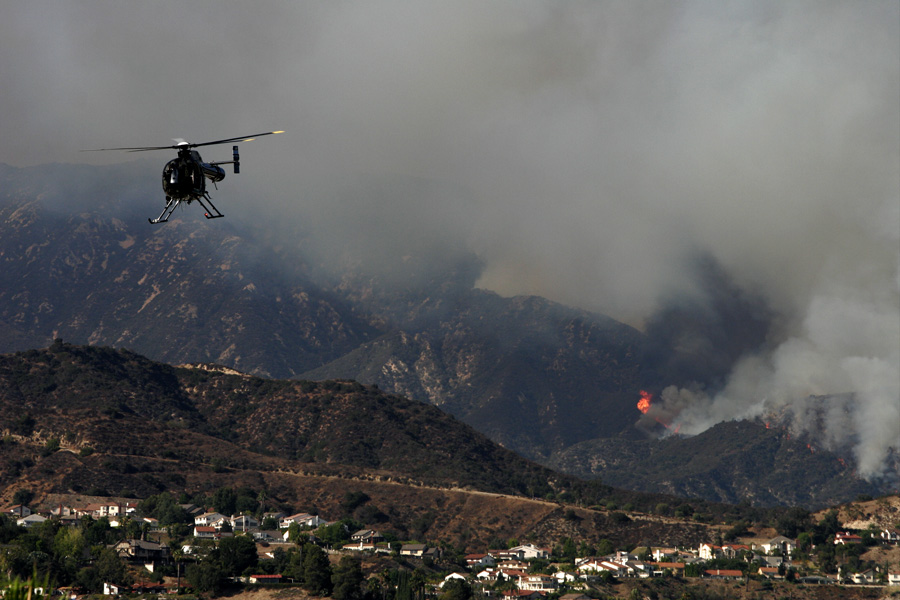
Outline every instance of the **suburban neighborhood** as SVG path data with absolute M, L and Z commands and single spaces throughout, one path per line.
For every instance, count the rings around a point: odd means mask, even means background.
M 552 547 L 513 543 L 506 548 L 486 548 L 464 554 L 440 541 L 398 540 L 349 519 L 332 522 L 317 514 L 272 512 L 227 515 L 210 508 L 183 503 L 174 506 L 186 522 L 162 527 L 158 518 L 144 513 L 139 502 L 92 502 L 81 506 L 61 504 L 47 510 L 33 512 L 26 504 L 16 504 L 1 511 L 5 527 L 33 533 L 52 528 L 55 538 L 65 537 L 65 530 L 103 529 L 113 542 L 105 545 L 109 561 L 117 559 L 124 568 L 108 570 L 115 576 L 95 583 L 103 588 L 91 591 L 72 584 L 59 592 L 73 599 L 92 592 L 111 596 L 182 593 L 199 585 L 199 567 L 212 556 L 240 546 L 247 555 L 240 570 L 221 574 L 235 586 L 305 586 L 311 572 L 291 567 L 294 553 L 319 553 L 328 559 L 323 566 L 390 558 L 416 575 L 423 594 L 441 595 L 450 587 L 462 586 L 473 594 L 511 598 L 582 600 L 598 597 L 597 590 L 611 583 L 666 578 L 753 583 L 764 588 L 772 582 L 789 582 L 803 585 L 900 587 L 900 563 L 877 563 L 859 558 L 870 548 L 900 548 L 900 529 L 893 527 L 861 531 L 839 530 L 815 545 L 806 533 L 796 538 L 778 535 L 765 539 L 714 540 L 691 547 L 644 546 L 625 549 L 606 544 L 577 546 L 573 540 L 560 540 Z M 11 578 L 15 546 L 3 545 L 2 563 Z

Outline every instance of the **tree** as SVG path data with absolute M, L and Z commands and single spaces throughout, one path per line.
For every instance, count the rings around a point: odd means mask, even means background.
M 785 512 L 777 521 L 777 529 L 780 534 L 793 539 L 801 532 L 809 529 L 811 523 L 810 514 L 808 510 L 802 507 L 792 507 Z
M 214 492 L 212 499 L 212 505 L 216 511 L 224 515 L 230 515 L 235 514 L 237 502 L 237 493 L 231 488 L 225 487 L 221 487 Z
M 215 561 L 207 558 L 197 563 L 189 564 L 186 569 L 186 577 L 190 586 L 199 592 L 212 592 L 216 594 L 222 590 L 224 580 L 220 565 Z
M 14 493 L 13 498 L 13 503 L 17 505 L 27 505 L 31 502 L 34 497 L 34 492 L 29 489 L 19 489 Z
M 350 556 L 344 556 L 341 559 L 331 578 L 333 585 L 332 597 L 336 600 L 362 600 L 363 594 L 362 586 L 364 577 L 359 560 Z
M 473 592 L 469 583 L 462 579 L 458 579 L 454 578 L 449 580 L 444 583 L 439 600 L 470 600 L 473 596 Z
M 323 595 L 330 595 L 332 588 L 332 583 L 331 579 L 332 573 L 331 567 L 327 556 L 323 550 L 314 544 L 306 544 L 303 548 L 303 587 L 312 594 Z
M 246 568 L 256 566 L 258 559 L 255 543 L 249 537 L 241 536 L 225 537 L 220 540 L 214 556 L 218 562 L 225 576 L 234 576 L 243 573 Z

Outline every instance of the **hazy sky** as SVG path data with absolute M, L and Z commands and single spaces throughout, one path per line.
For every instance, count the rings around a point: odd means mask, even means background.
M 363 239 L 374 248 L 411 235 L 423 252 L 476 251 L 487 265 L 480 285 L 505 293 L 535 293 L 638 323 L 669 297 L 694 291 L 686 262 L 700 251 L 714 257 L 740 285 L 760 291 L 785 324 L 772 352 L 741 362 L 727 391 L 681 412 L 686 432 L 717 420 L 781 409 L 811 395 L 858 392 L 850 411 L 861 472 L 876 473 L 890 449 L 900 447 L 900 5 L 890 1 L 629 1 L 267 2 L 158 2 L 6 0 L 0 21 L 0 163 L 131 161 L 135 155 L 78 154 L 80 148 L 166 144 L 176 136 L 196 142 L 283 128 L 287 133 L 243 146 L 244 174 L 228 179 L 219 197 L 255 193 L 262 207 L 283 207 L 283 219 L 307 219 L 324 240 Z M 357 193 L 335 201 L 349 183 L 369 179 L 437 182 L 374 194 Z M 228 147 L 203 154 L 227 159 Z M 674 408 L 688 393 L 669 393 Z

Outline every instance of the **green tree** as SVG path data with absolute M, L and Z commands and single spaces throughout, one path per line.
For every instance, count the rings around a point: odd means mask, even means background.
M 332 573 L 330 563 L 327 556 L 323 550 L 314 544 L 306 544 L 303 548 L 303 587 L 312 594 L 323 595 L 330 595 L 332 588 L 332 583 L 331 579 Z
M 242 535 L 230 537 L 225 537 L 220 540 L 214 556 L 220 566 L 224 576 L 234 576 L 242 574 L 249 567 L 256 567 L 258 560 L 258 555 L 255 544 L 249 537 Z
M 211 500 L 213 506 L 216 511 L 224 515 L 231 515 L 235 514 L 237 503 L 237 495 L 233 488 L 225 487 L 221 487 L 215 491 Z
M 118 555 L 114 549 L 110 548 L 103 548 L 99 550 L 92 566 L 94 572 L 89 575 L 89 579 L 93 581 L 94 587 L 90 588 L 93 591 L 99 591 L 102 587 L 102 583 L 107 582 L 113 583 L 119 585 L 129 585 L 132 581 L 127 569 L 127 565 Z
M 778 518 L 776 528 L 780 534 L 793 539 L 797 537 L 800 532 L 808 530 L 811 525 L 810 514 L 808 510 L 802 507 L 793 507 L 788 509 L 785 513 Z
M 473 592 L 469 583 L 462 579 L 455 578 L 445 581 L 440 595 L 438 600 L 470 600 L 473 596 Z
M 34 493 L 31 489 L 23 489 L 16 490 L 13 496 L 13 503 L 17 505 L 28 505 L 32 501 L 34 497 Z
M 199 592 L 211 592 L 216 595 L 224 588 L 224 577 L 219 563 L 213 560 L 205 559 L 197 563 L 189 564 L 186 569 L 185 575 L 190 586 Z
M 343 556 L 334 571 L 331 578 L 333 586 L 332 597 L 336 600 L 362 600 L 363 594 L 363 590 L 362 585 L 364 581 L 364 577 L 359 560 L 350 556 Z

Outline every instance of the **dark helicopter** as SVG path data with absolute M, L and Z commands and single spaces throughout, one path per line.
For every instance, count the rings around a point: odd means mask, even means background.
M 196 200 L 205 210 L 205 216 L 209 219 L 223 217 L 213 203 L 206 189 L 206 179 L 211 180 L 213 185 L 225 178 L 225 170 L 218 165 L 232 164 L 234 174 L 240 173 L 240 159 L 237 145 L 233 145 L 233 160 L 205 163 L 195 148 L 206 146 L 236 142 L 247 142 L 262 136 L 283 133 L 283 131 L 271 131 L 250 136 L 229 138 L 210 142 L 193 144 L 180 139 L 175 139 L 176 144 L 171 146 L 112 148 L 97 149 L 93 151 L 123 150 L 130 152 L 137 152 L 168 149 L 178 150 L 178 156 L 165 165 L 162 175 L 162 184 L 166 197 L 166 205 L 160 216 L 155 219 L 148 219 L 151 224 L 163 223 L 167 221 L 177 206 L 182 202 L 189 204 Z

